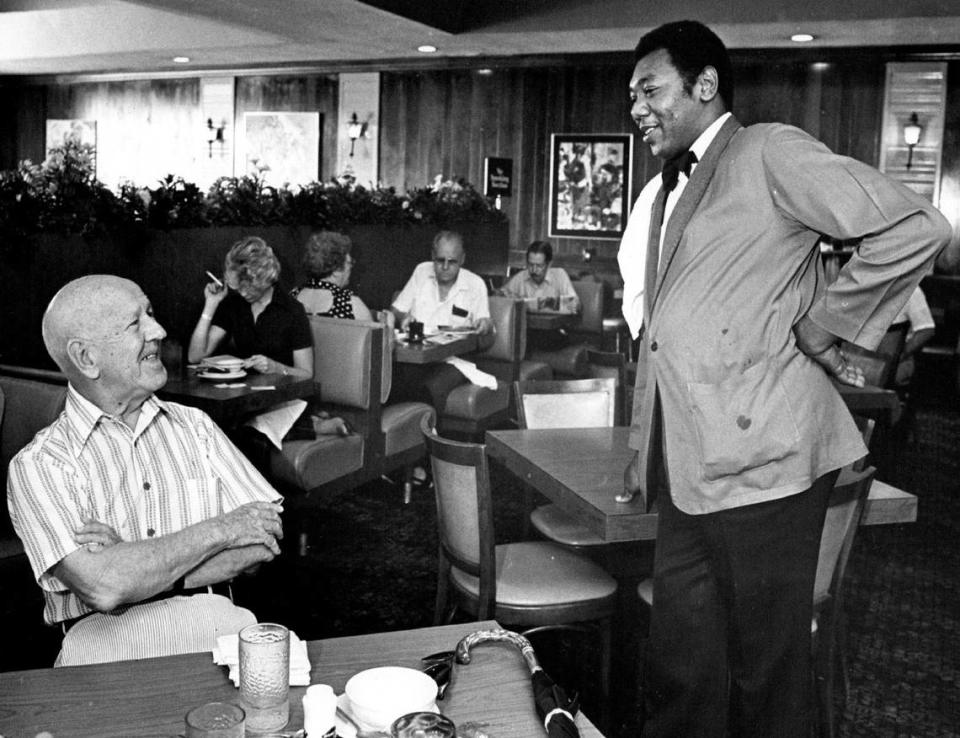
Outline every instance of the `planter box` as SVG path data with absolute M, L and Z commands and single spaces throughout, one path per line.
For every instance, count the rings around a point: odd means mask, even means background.
M 142 287 L 170 338 L 185 344 L 201 310 L 206 269 L 220 275 L 227 250 L 237 240 L 246 235 L 260 235 L 272 246 L 281 263 L 280 288 L 289 289 L 304 281 L 301 263 L 302 247 L 310 233 L 310 228 L 285 226 L 245 227 L 240 226 L 113 234 L 89 240 L 79 236 L 40 235 L 1 266 L 4 288 L 0 293 L 0 362 L 39 366 L 51 366 L 41 339 L 41 319 L 47 304 L 59 288 L 69 280 L 86 274 L 111 273 L 132 279 Z M 353 288 L 371 309 L 385 308 L 418 263 L 429 259 L 436 227 L 357 225 L 347 230 L 354 244 L 353 255 L 357 262 L 353 272 Z M 464 234 L 468 268 L 482 274 L 506 272 L 508 253 L 508 224 L 465 224 L 455 228 Z

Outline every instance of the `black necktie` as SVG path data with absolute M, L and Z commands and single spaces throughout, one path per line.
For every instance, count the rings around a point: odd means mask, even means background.
M 678 182 L 679 172 L 682 171 L 689 178 L 693 164 L 697 163 L 697 155 L 693 152 L 688 150 L 665 162 L 662 171 L 662 185 L 656 196 L 651 212 L 645 277 L 645 308 L 648 324 L 653 305 L 653 300 L 659 263 L 660 241 L 660 236 L 668 193 L 675 189 Z

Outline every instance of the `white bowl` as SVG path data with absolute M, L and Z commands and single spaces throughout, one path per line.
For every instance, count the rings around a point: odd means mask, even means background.
M 398 717 L 411 712 L 424 711 L 434 711 L 438 685 L 431 677 L 415 669 L 395 666 L 384 666 L 362 671 L 350 678 L 345 686 L 345 692 L 350 702 L 351 714 L 361 722 L 382 729 L 388 728 Z

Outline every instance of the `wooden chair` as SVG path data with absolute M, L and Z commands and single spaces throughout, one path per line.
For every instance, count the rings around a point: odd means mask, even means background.
M 566 548 L 547 542 L 524 542 L 495 545 L 494 520 L 487 458 L 484 445 L 453 441 L 436 435 L 425 419 L 421 427 L 432 463 L 440 541 L 437 597 L 435 607 L 435 624 L 449 622 L 459 607 L 478 620 L 495 619 L 505 627 L 530 626 L 532 631 L 595 622 L 601 641 L 601 695 L 605 716 L 610 693 L 611 621 L 617 602 L 617 583 L 610 575 L 587 558 Z
M 834 731 L 833 693 L 836 661 L 841 660 L 843 672 L 846 679 L 842 622 L 842 604 L 843 584 L 850 553 L 863 509 L 875 472 L 874 466 L 857 471 L 851 468 L 842 470 L 831 493 L 822 533 L 814 591 L 811 646 L 813 653 L 819 735 L 833 737 Z M 639 599 L 649 607 L 653 607 L 653 580 L 648 578 L 640 582 L 637 589 Z
M 833 702 L 836 663 L 840 661 L 844 698 L 849 693 L 846 659 L 846 633 L 843 608 L 843 586 L 850 554 L 875 471 L 874 466 L 857 471 L 843 469 L 832 491 L 822 534 L 814 592 L 814 614 L 811 628 L 820 736 L 835 736 L 835 720 Z
M 629 403 L 629 399 L 627 376 L 627 361 L 625 355 L 620 352 L 609 352 L 593 350 L 587 350 L 587 367 L 586 372 L 588 378 L 604 378 L 611 377 L 617 380 L 617 394 L 616 409 L 617 413 L 614 420 L 614 425 L 629 425 L 631 420 L 631 407 Z
M 895 385 L 896 370 L 904 347 L 909 326 L 906 322 L 891 325 L 875 351 L 871 351 L 846 341 L 842 342 L 841 349 L 852 361 L 863 369 L 866 383 L 870 385 L 887 389 L 893 389 Z
M 515 383 L 515 394 L 517 403 L 519 427 L 523 429 L 546 428 L 613 427 L 618 407 L 617 379 L 608 378 Z M 529 521 L 539 533 L 550 540 L 574 548 L 581 548 L 605 545 L 605 541 L 584 525 L 570 516 L 553 503 L 544 504 L 533 509 L 533 492 L 527 487 L 524 510 L 530 510 Z

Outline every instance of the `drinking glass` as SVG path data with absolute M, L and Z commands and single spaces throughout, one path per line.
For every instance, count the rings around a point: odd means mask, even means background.
M 289 630 L 284 626 L 272 623 L 257 623 L 240 630 L 239 644 L 240 698 L 246 714 L 246 728 L 252 732 L 268 732 L 280 730 L 287 724 L 289 717 L 289 669 L 290 647 Z
M 211 702 L 190 710 L 185 717 L 186 731 L 186 738 L 244 738 L 245 732 L 245 714 L 243 709 L 235 705 L 221 702 Z

